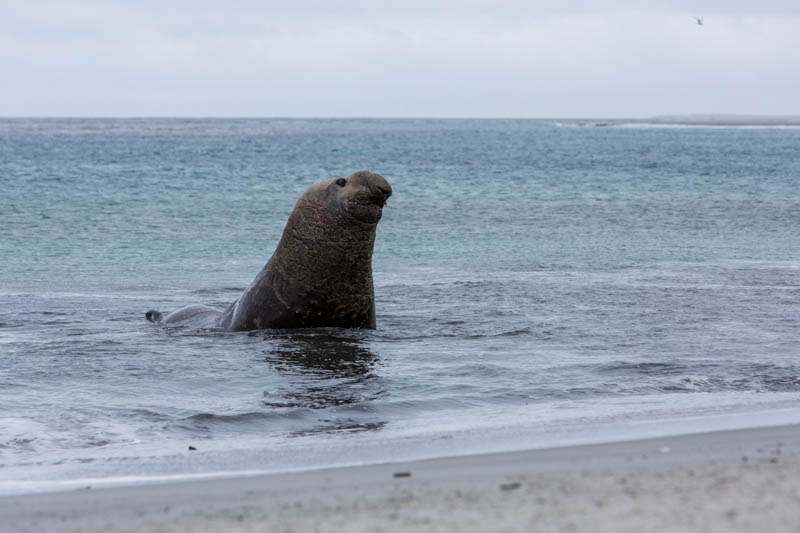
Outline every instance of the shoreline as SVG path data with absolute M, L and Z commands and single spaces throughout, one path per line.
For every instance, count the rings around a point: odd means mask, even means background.
M 714 413 L 701 410 L 692 415 L 676 418 L 652 411 L 629 419 L 623 423 L 609 423 L 609 419 L 594 419 L 586 406 L 582 410 L 583 416 L 566 424 L 552 424 L 541 420 L 535 431 L 515 429 L 507 432 L 503 424 L 483 428 L 494 435 L 488 443 L 468 431 L 451 430 L 446 440 L 442 440 L 438 433 L 391 438 L 392 449 L 382 448 L 376 453 L 378 442 L 350 441 L 328 441 L 326 446 L 309 446 L 300 442 L 297 451 L 287 454 L 285 449 L 270 447 L 254 448 L 200 447 L 201 451 L 186 451 L 185 445 L 172 455 L 173 461 L 146 463 L 119 472 L 98 470 L 77 470 L 49 478 L 33 476 L 18 465 L 8 466 L 0 474 L 0 498 L 5 497 L 94 489 L 245 478 L 274 475 L 286 475 L 341 468 L 369 466 L 402 462 L 406 463 L 469 456 L 488 456 L 509 453 L 561 448 L 570 448 L 704 433 L 800 424 L 800 409 L 793 394 L 789 400 L 777 400 L 750 410 L 724 409 Z M 716 397 L 717 407 L 729 407 L 722 398 Z M 236 465 L 231 463 L 231 457 L 236 457 Z
M 240 531 L 263 530 L 298 531 L 411 531 L 423 528 L 445 531 L 530 530 L 613 531 L 625 530 L 676 531 L 794 530 L 800 521 L 800 424 L 722 431 L 628 441 L 307 471 L 298 473 L 176 482 L 0 497 L 0 512 L 7 531 Z

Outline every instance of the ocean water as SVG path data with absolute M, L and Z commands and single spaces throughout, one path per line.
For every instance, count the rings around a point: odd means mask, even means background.
M 354 120 L 0 119 L 0 494 L 140 481 L 297 470 L 800 421 L 800 129 L 595 127 L 522 120 Z M 272 253 L 295 201 L 311 182 L 361 169 L 382 173 L 395 189 L 379 226 L 374 256 L 378 330 L 321 330 L 224 333 L 165 328 L 145 321 L 146 309 L 169 311 L 193 302 L 225 307 L 247 286 Z

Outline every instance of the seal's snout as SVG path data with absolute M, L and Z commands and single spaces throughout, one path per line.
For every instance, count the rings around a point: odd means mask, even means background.
M 380 175 L 369 171 L 358 171 L 342 181 L 347 184 L 353 184 L 345 190 L 347 197 L 345 210 L 361 222 L 375 224 L 380 220 L 386 201 L 392 194 L 392 189 L 388 182 Z
M 384 203 L 392 194 L 392 190 L 390 185 L 386 181 L 375 185 L 375 191 L 377 196 L 379 196 Z
M 389 183 L 381 176 L 377 174 L 371 174 L 368 186 L 371 193 L 377 204 L 383 206 L 388 198 L 392 195 L 392 189 Z
M 372 195 L 372 199 L 374 203 L 381 207 L 381 208 L 385 206 L 387 199 L 391 196 L 392 192 L 391 187 L 386 183 L 382 184 L 373 185 L 370 189 Z

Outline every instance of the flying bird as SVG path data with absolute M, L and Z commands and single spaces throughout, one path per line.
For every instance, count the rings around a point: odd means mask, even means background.
M 696 24 L 700 26 L 704 25 L 704 21 L 703 17 L 699 17 L 695 16 L 693 17 L 696 21 Z

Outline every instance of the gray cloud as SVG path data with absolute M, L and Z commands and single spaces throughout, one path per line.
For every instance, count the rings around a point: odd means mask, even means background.
M 543 6 L 532 2 L 241 2 L 232 7 L 215 2 L 143 2 L 131 3 L 72 2 L 32 2 L 0 7 L 0 69 L 13 74 L 4 82 L 1 115 L 338 116 L 645 116 L 663 113 L 716 112 L 800 114 L 800 71 L 793 56 L 799 48 L 800 4 L 788 2 L 703 2 L 699 13 L 696 2 L 659 2 L 642 9 L 636 2 L 569 2 Z M 693 14 L 705 16 L 705 26 L 694 25 Z

